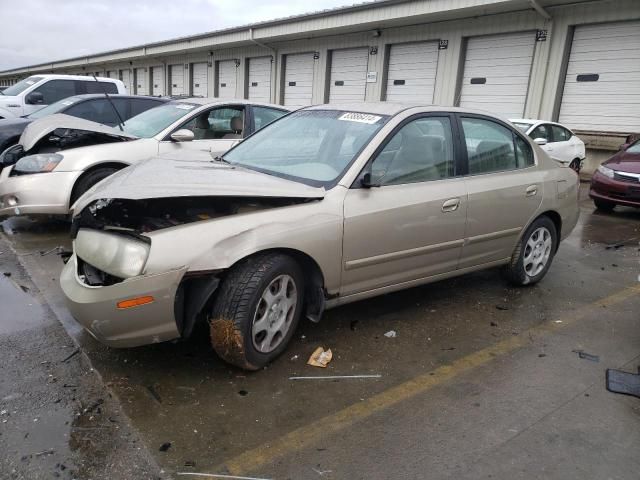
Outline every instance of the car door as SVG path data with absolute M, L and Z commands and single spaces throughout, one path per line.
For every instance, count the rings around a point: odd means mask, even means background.
M 552 145 L 553 149 L 553 157 L 561 161 L 566 164 L 570 163 L 573 159 L 577 158 L 576 151 L 576 146 L 571 132 L 564 128 L 558 125 L 550 125 L 553 136 L 553 141 Z
M 465 183 L 468 196 L 467 217 L 465 240 L 459 265 L 461 269 L 498 262 L 510 257 L 523 228 L 525 227 L 540 205 L 543 197 L 543 173 L 535 166 L 533 151 L 529 143 L 514 130 L 505 124 L 484 116 L 463 114 L 459 116 L 460 128 L 463 144 L 466 148 L 467 172 Z
M 174 130 L 160 143 L 159 152 L 164 153 L 180 150 L 202 150 L 209 151 L 215 154 L 223 154 L 242 139 L 246 131 L 248 131 L 244 105 L 224 105 L 199 112 Z M 194 140 L 189 142 L 175 142 L 171 140 L 170 134 L 182 129 L 186 129 L 194 132 Z
M 347 192 L 344 204 L 343 270 L 341 295 L 353 294 L 445 273 L 456 269 L 463 242 L 466 218 L 467 196 L 464 179 L 457 175 L 457 154 L 453 131 L 453 116 L 440 114 L 414 117 L 399 125 L 373 156 L 363 173 L 370 171 L 370 177 L 378 186 L 367 188 L 361 186 L 359 181 Z
M 46 106 L 68 97 L 73 96 L 77 94 L 76 82 L 72 80 L 56 79 L 52 79 L 41 84 L 30 93 L 38 93 L 42 95 L 42 102 L 37 104 L 25 104 L 24 109 L 24 114 L 27 115 L 41 109 Z

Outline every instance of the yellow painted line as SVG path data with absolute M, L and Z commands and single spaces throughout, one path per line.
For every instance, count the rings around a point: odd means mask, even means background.
M 507 354 L 521 347 L 529 345 L 531 335 L 553 332 L 573 323 L 593 311 L 594 307 L 608 307 L 640 294 L 640 285 L 635 285 L 577 309 L 554 321 L 547 322 L 457 360 L 448 365 L 444 365 L 373 396 L 290 432 L 272 441 L 245 452 L 225 462 L 217 471 L 227 470 L 231 474 L 238 475 L 256 471 L 262 467 L 273 463 L 275 459 L 312 446 L 325 437 L 343 430 L 372 415 L 440 385 L 447 381 L 488 363 L 496 357 Z

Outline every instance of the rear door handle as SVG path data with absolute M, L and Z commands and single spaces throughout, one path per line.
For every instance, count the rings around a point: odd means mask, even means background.
M 454 198 L 452 199 L 446 200 L 442 205 L 442 212 L 452 212 L 456 210 L 459 206 L 460 202 L 459 198 Z
M 536 195 L 538 190 L 538 186 L 536 185 L 531 185 L 527 187 L 526 192 L 526 196 L 534 196 Z

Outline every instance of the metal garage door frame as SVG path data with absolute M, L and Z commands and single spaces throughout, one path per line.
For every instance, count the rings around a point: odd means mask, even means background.
M 454 101 L 454 106 L 459 107 L 461 103 L 463 86 L 469 41 L 475 38 L 482 38 L 495 37 L 503 35 L 530 34 L 533 39 L 533 43 L 532 58 L 529 67 L 527 86 L 524 99 L 523 107 L 523 111 L 520 117 L 524 115 L 526 111 L 531 85 L 531 76 L 538 46 L 538 42 L 536 39 L 536 29 L 527 29 L 524 30 L 501 32 L 479 35 L 474 35 L 463 37 L 460 59 L 458 64 L 458 68 Z
M 391 55 L 392 46 L 406 46 L 430 43 L 435 45 L 437 54 L 436 57 L 436 66 L 434 78 L 434 85 L 432 95 L 432 104 L 435 98 L 437 77 L 438 73 L 440 56 L 440 48 L 438 47 L 441 39 L 433 39 L 429 40 L 424 40 L 405 42 L 401 42 L 385 44 L 384 49 L 384 59 L 381 80 L 381 101 L 387 101 L 387 95 L 389 75 L 389 71 Z
M 313 92 L 315 77 L 316 60 L 319 58 L 319 54 L 314 51 L 304 51 L 302 52 L 290 52 L 282 55 L 281 60 L 281 68 L 280 87 L 279 102 L 282 106 L 287 104 L 285 102 L 286 98 L 287 66 L 289 57 L 293 56 L 310 55 L 313 61 L 313 70 L 311 80 L 312 80 L 310 105 L 313 103 Z
M 348 47 L 343 48 L 333 49 L 328 51 L 328 59 L 326 73 L 324 95 L 324 103 L 330 103 L 334 57 L 336 52 L 340 52 L 360 50 L 364 50 L 366 53 L 366 63 L 364 71 L 362 99 L 363 103 L 366 99 L 366 89 L 367 85 L 366 78 L 369 67 L 369 60 L 370 56 L 369 51 L 370 47 L 368 45 L 364 46 Z

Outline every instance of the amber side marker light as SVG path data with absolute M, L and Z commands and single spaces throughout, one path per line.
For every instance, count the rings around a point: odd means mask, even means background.
M 117 309 L 124 309 L 131 308 L 148 304 L 154 302 L 154 296 L 143 296 L 135 298 L 121 301 L 117 303 Z

